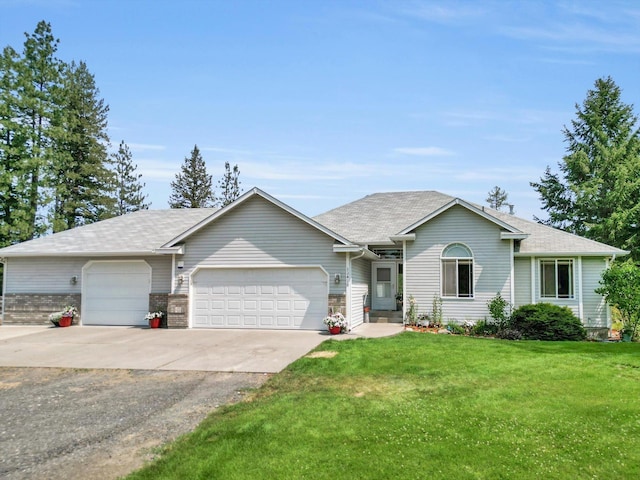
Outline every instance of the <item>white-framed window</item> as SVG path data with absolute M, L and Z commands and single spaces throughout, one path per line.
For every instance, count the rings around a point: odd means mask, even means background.
M 540 259 L 540 298 L 546 298 L 565 299 L 574 297 L 574 263 L 572 259 Z
M 473 297 L 473 255 L 471 251 L 467 246 L 460 243 L 453 243 L 444 248 L 441 256 L 442 272 L 441 278 L 442 282 L 442 296 L 446 297 L 469 298 Z

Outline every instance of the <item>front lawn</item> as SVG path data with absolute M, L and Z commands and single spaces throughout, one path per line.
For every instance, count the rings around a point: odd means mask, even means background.
M 426 478 L 493 479 L 640 478 L 640 344 L 536 342 L 520 342 L 407 332 L 392 338 L 324 342 L 315 352 L 337 352 L 334 357 L 301 358 L 258 390 L 252 401 L 217 410 L 193 432 L 169 446 L 157 462 L 131 475 L 130 479 L 422 479 Z

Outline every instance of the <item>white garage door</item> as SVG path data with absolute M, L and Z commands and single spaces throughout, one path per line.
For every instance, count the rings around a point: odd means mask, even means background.
M 148 323 L 144 318 L 148 310 L 151 275 L 151 268 L 145 261 L 101 262 L 91 262 L 83 271 L 82 315 L 82 323 L 88 325 L 144 325 Z
M 196 272 L 192 277 L 193 289 L 193 326 L 207 328 L 251 328 L 274 329 L 309 329 L 313 330 L 325 328 L 322 321 L 327 311 L 327 274 L 319 268 L 304 268 L 217 269 L 207 269 Z

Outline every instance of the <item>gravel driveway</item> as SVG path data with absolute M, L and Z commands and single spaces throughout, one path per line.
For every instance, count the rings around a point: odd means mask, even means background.
M 232 373 L 153 371 L 149 370 L 106 370 L 0 367 L 0 478 L 13 480 L 38 478 L 57 479 L 114 479 L 135 470 L 154 457 L 157 447 L 193 429 L 210 411 L 223 404 L 240 401 L 249 389 L 258 388 L 270 375 L 255 373 Z

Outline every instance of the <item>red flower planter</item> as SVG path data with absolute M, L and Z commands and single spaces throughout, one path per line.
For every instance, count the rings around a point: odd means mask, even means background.
M 161 319 L 157 317 L 149 320 L 149 324 L 150 328 L 158 328 L 160 327 Z
M 329 327 L 329 330 L 330 334 L 335 335 L 340 333 L 341 331 L 341 327 L 339 326 L 331 326 L 333 327 Z
M 62 316 L 59 321 L 58 323 L 59 327 L 67 327 L 71 326 L 73 318 L 73 316 Z

